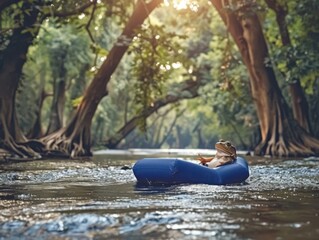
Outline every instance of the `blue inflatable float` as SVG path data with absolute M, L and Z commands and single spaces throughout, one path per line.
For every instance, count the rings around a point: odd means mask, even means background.
M 240 183 L 245 181 L 249 176 L 249 169 L 246 160 L 238 156 L 233 163 L 214 168 L 209 168 L 199 164 L 184 160 L 172 158 L 145 158 L 137 161 L 133 167 L 133 171 L 138 183 L 150 185 L 155 184 L 178 184 L 182 183 L 199 184 L 203 184 L 222 185 Z

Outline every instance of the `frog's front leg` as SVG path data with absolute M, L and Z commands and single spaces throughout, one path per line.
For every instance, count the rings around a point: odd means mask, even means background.
M 201 164 L 205 165 L 206 163 L 211 161 L 215 158 L 214 157 L 210 157 L 206 158 L 202 156 L 199 154 L 198 155 L 197 161 L 198 160 L 199 160 Z

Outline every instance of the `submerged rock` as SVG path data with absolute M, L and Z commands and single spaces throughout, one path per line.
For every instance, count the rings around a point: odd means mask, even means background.
M 132 167 L 125 165 L 121 167 L 121 170 L 131 170 L 132 168 Z

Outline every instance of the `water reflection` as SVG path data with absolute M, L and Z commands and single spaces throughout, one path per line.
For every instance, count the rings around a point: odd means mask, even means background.
M 319 235 L 318 216 L 319 178 L 318 159 L 279 161 L 271 161 L 267 159 L 256 161 L 250 160 L 250 178 L 243 184 L 226 186 L 200 185 L 146 186 L 137 184 L 131 170 L 122 170 L 120 166 L 133 164 L 135 160 L 117 157 L 113 162 L 108 155 L 105 160 L 100 156 L 93 161 L 42 161 L 26 162 L 22 164 L 10 163 L 1 166 L 0 175 L 0 239 L 24 238 L 29 239 L 80 239 L 221 239 L 314 239 Z

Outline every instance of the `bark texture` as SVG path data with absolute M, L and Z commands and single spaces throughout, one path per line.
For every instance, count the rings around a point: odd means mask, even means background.
M 0 74 L 0 147 L 6 149 L 14 155 L 21 158 L 37 158 L 41 156 L 33 150 L 43 146 L 39 143 L 35 141 L 27 141 L 27 140 L 21 131 L 18 124 L 15 109 L 15 97 L 22 71 L 22 67 L 26 60 L 26 55 L 29 47 L 32 43 L 34 38 L 40 28 L 34 26 L 38 19 L 39 11 L 37 8 L 28 2 L 26 2 L 21 6 L 25 13 L 20 19 L 21 25 L 13 30 L 12 34 L 9 39 L 9 43 L 1 53 Z M 36 1 L 37 5 L 41 3 L 41 1 Z
M 243 61 L 246 66 L 249 73 L 251 92 L 257 111 L 261 133 L 261 140 L 255 149 L 255 155 L 286 156 L 303 156 L 319 153 L 319 141 L 304 131 L 297 123 L 294 119 L 277 83 L 273 69 L 269 64 L 265 64 L 266 59 L 269 59 L 268 48 L 263 34 L 261 25 L 257 15 L 246 6 L 242 6 L 236 11 L 225 11 L 225 1 L 217 0 L 211 0 L 227 27 L 229 32 L 232 36 L 240 51 Z
M 98 105 L 103 97 L 107 96 L 107 85 L 112 75 L 129 46 L 135 34 L 135 30 L 139 28 L 152 11 L 163 1 L 161 0 L 153 0 L 147 3 L 142 0 L 139 0 L 131 16 L 117 42 L 112 48 L 109 53 L 106 60 L 105 60 L 90 84 L 83 94 L 83 99 L 79 105 L 74 116 L 68 125 L 42 139 L 46 145 L 48 154 L 59 155 L 72 158 L 77 157 L 82 157 L 91 156 L 91 142 L 90 135 L 92 119 L 94 115 Z

